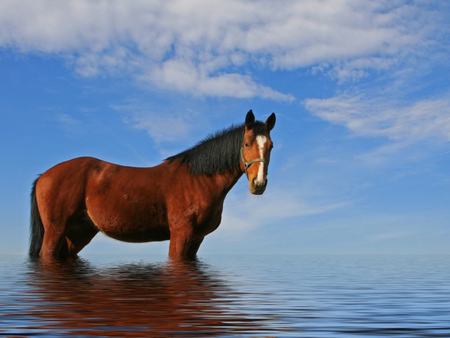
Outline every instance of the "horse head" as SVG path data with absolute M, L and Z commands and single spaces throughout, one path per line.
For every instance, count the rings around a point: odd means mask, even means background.
M 246 174 L 248 179 L 249 189 L 252 194 L 260 195 L 264 192 L 267 185 L 267 176 L 270 159 L 270 154 L 273 147 L 273 143 L 270 136 L 270 132 L 274 127 L 276 120 L 275 112 L 273 113 L 267 118 L 265 122 L 256 121 L 252 109 L 246 115 L 242 145 L 240 150 L 241 160 L 240 164 L 242 169 Z

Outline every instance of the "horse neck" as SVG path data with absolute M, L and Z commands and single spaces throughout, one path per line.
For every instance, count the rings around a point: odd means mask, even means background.
M 218 189 L 221 189 L 225 194 L 235 185 L 242 175 L 243 174 L 241 170 L 232 170 L 224 173 L 213 175 L 214 179 L 216 180 Z
M 222 173 L 218 173 L 210 175 L 205 175 L 197 176 L 193 179 L 200 179 L 205 185 L 206 181 L 210 181 L 206 185 L 213 189 L 215 195 L 220 199 L 225 198 L 226 195 L 236 183 L 242 175 L 242 172 L 239 170 L 232 171 L 227 171 Z M 212 191 L 208 189 L 204 191 Z
M 214 190 L 221 195 L 225 196 L 229 191 L 237 182 L 243 174 L 242 170 L 238 167 L 234 169 L 229 170 L 222 173 L 218 173 L 210 175 L 191 175 L 186 165 L 179 162 L 166 162 L 161 163 L 161 167 L 164 172 L 171 172 L 171 175 L 182 175 L 186 174 L 193 180 L 201 180 L 202 182 L 209 181 L 209 186 L 214 186 Z

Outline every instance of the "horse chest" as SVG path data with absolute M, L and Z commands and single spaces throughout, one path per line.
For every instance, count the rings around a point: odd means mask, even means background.
M 195 225 L 197 231 L 204 235 L 208 234 L 217 229 L 220 224 L 222 211 L 223 208 L 221 203 L 220 205 L 208 210 L 204 210 L 204 212 L 200 214 Z

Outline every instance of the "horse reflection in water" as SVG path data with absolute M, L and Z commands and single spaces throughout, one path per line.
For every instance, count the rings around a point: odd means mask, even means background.
M 185 336 L 199 336 L 211 334 L 234 334 L 267 332 L 268 328 L 262 328 L 266 319 L 243 313 L 236 312 L 238 297 L 226 283 L 211 272 L 208 266 L 198 261 L 186 263 L 174 262 L 159 265 L 132 264 L 102 269 L 93 268 L 85 261 L 78 259 L 71 262 L 57 263 L 30 262 L 29 282 L 31 288 L 30 299 L 32 306 L 30 316 L 44 323 L 42 329 L 63 334 L 113 336 L 165 336 L 176 333 Z

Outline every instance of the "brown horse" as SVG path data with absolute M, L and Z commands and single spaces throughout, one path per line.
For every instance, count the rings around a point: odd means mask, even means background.
M 159 165 L 148 168 L 140 168 L 117 165 L 89 157 L 76 158 L 56 165 L 41 175 L 34 183 L 32 191 L 30 256 L 46 259 L 73 257 L 100 231 L 113 238 L 129 242 L 142 242 L 170 240 L 169 256 L 174 259 L 185 259 L 194 258 L 204 237 L 219 226 L 225 197 L 244 172 L 248 177 L 250 193 L 263 194 L 267 183 L 267 173 L 272 145 L 270 133 L 275 124 L 276 118 L 273 112 L 265 122 L 256 121 L 251 109 L 247 114 L 244 124 L 226 129 L 207 138 L 191 148 L 168 158 Z

